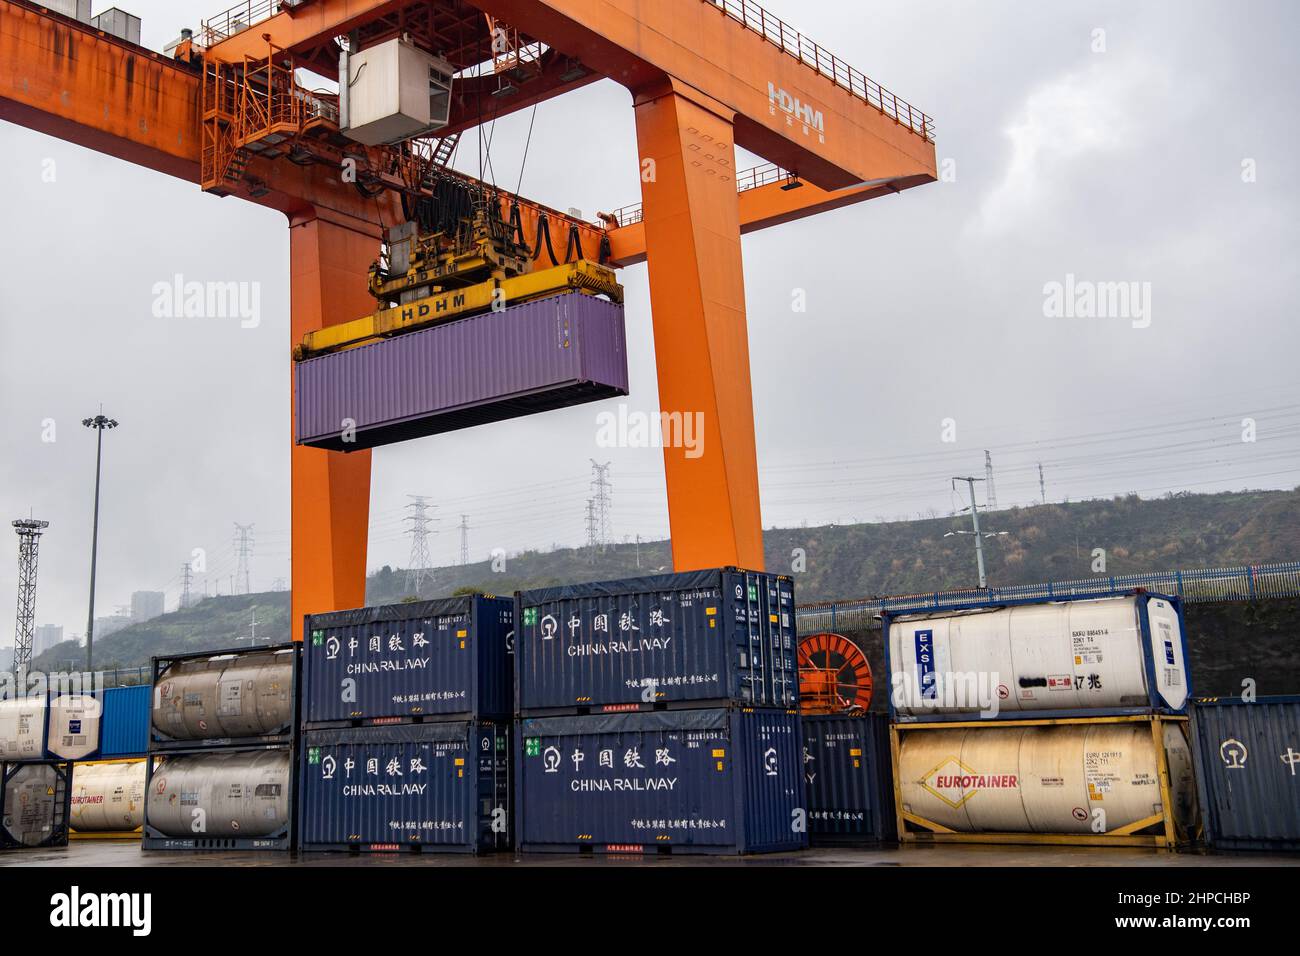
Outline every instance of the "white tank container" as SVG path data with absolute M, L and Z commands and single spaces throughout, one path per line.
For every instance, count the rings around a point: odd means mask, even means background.
M 143 823 L 146 782 L 146 761 L 140 760 L 100 763 L 79 763 L 74 766 L 70 822 L 72 829 L 78 832 L 127 832 L 139 829 Z
M 6 840 L 19 847 L 36 847 L 48 843 L 55 835 L 57 830 L 66 824 L 64 801 L 67 796 L 66 779 L 60 766 L 48 763 L 34 763 L 7 769 L 0 801 L 4 807 L 0 822 Z
M 279 732 L 292 725 L 294 651 L 282 650 L 217 656 L 178 662 L 159 675 L 154 691 L 151 722 L 158 732 L 174 740 L 201 740 L 256 737 Z
M 39 695 L 0 701 L 0 759 L 13 762 L 49 759 L 78 760 L 91 755 L 99 750 L 101 704 L 93 695 L 66 694 L 51 698 Z
M 152 776 L 147 797 L 147 824 L 164 836 L 176 838 L 257 838 L 273 835 L 285 827 L 289 819 L 290 755 L 287 750 L 215 751 L 203 754 L 162 757 Z
M 102 708 L 100 700 L 92 695 L 76 694 L 66 694 L 50 698 L 47 734 L 47 750 L 55 757 L 67 760 L 81 760 L 99 751 Z
M 900 728 L 898 775 L 902 810 L 960 833 L 1082 834 L 1113 831 L 1163 812 L 1158 757 L 1149 722 L 1141 721 L 1006 727 L 994 724 L 973 728 Z M 1181 724 L 1165 723 L 1163 730 L 1175 824 L 1184 829 L 1196 818 L 1196 799 L 1190 750 Z
M 923 719 L 933 715 L 991 713 L 1008 718 L 1034 712 L 1150 708 L 1179 712 L 1185 708 L 1189 689 L 1179 609 L 1166 598 L 1145 594 L 1124 597 L 1073 600 L 900 616 L 889 620 L 886 640 L 891 676 L 891 707 L 897 719 Z
M 0 761 L 26 761 L 43 759 L 47 716 L 47 702 L 45 697 L 22 697 L 0 701 Z

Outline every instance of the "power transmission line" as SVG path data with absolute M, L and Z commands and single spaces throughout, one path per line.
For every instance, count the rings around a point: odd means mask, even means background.
M 595 499 L 588 498 L 586 504 L 586 521 L 587 543 L 591 562 L 594 563 L 598 545 L 598 522 Z
M 430 531 L 430 524 L 437 520 L 429 515 L 429 509 L 436 507 L 430 504 L 430 499 L 424 496 L 408 495 L 411 501 L 405 508 L 411 513 L 402 520 L 411 524 L 407 531 L 413 538 L 406 579 L 406 590 L 410 595 L 419 596 L 426 578 L 431 578 L 430 568 L 432 563 L 430 556 L 428 541 Z
M 235 535 L 234 544 L 238 554 L 238 568 L 236 574 L 236 580 L 242 580 L 245 595 L 251 593 L 250 561 L 253 547 L 252 532 L 254 524 L 242 525 L 235 523 Z M 235 594 L 235 586 L 232 580 L 231 594 Z
M 180 602 L 180 609 L 184 609 L 190 606 L 191 602 L 191 573 L 192 571 L 190 561 L 185 561 L 182 566 L 182 592 Z
M 461 513 L 460 536 L 460 545 L 459 562 L 461 566 L 467 566 L 469 563 L 469 542 L 468 533 L 470 529 L 468 522 L 468 515 Z
M 1038 468 L 1040 491 L 1041 500 L 1044 505 L 1047 503 L 1044 474 L 1042 463 L 1038 463 Z
M 33 642 L 39 539 L 49 525 L 47 521 L 30 518 L 11 522 L 19 538 L 19 580 L 13 670 L 20 675 L 25 674 L 30 666 L 33 648 Z
M 975 482 L 986 480 L 973 477 L 964 477 L 954 476 L 952 479 L 954 491 L 956 481 L 962 481 L 968 484 L 970 500 L 970 509 L 973 521 L 973 532 L 957 531 L 945 533 L 945 537 L 964 534 L 971 534 L 975 537 L 979 585 L 979 589 L 987 589 L 987 582 L 986 569 L 982 542 L 984 537 L 994 537 L 1008 534 L 1004 532 L 982 532 L 980 527 L 974 487 Z
M 592 459 L 593 474 L 592 487 L 595 493 L 593 501 L 595 525 L 599 549 L 603 552 L 607 547 L 611 537 L 611 509 L 612 485 L 609 479 L 609 472 L 612 462 L 601 464 Z
M 986 449 L 985 454 L 986 476 L 985 480 L 986 484 L 986 509 L 991 511 L 997 509 L 997 499 L 994 481 L 993 469 L 990 451 Z

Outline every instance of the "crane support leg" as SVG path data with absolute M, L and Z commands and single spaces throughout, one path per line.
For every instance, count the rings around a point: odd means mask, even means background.
M 364 606 L 371 467 L 371 452 L 366 450 L 343 454 L 294 445 L 291 454 L 292 494 L 291 512 L 292 636 L 302 640 L 304 615 Z M 311 331 L 350 320 L 375 308 L 368 291 L 368 270 L 377 253 L 380 227 L 327 214 L 322 210 L 291 219 L 290 237 L 291 265 L 291 347 Z
M 734 148 L 732 111 L 671 80 L 635 94 L 636 124 L 641 161 L 644 221 L 661 409 L 665 418 L 664 457 L 674 566 L 677 571 L 731 565 L 760 570 L 764 567 Z M 671 425 L 679 421 L 702 423 L 693 447 L 673 440 Z

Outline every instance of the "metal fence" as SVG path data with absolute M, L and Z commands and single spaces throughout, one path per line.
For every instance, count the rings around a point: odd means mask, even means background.
M 837 85 L 930 142 L 934 142 L 934 124 L 932 118 L 925 114 L 807 38 L 751 0 L 703 0 L 745 27 L 759 34 L 789 55 L 800 61 Z
M 1157 572 L 1142 574 L 1099 576 L 1081 580 L 1012 586 L 999 588 L 959 590 L 803 605 L 796 609 L 797 624 L 801 632 L 874 629 L 880 626 L 879 616 L 885 611 L 930 611 L 965 605 L 994 605 L 1010 600 L 1048 599 L 1083 596 L 1106 597 L 1141 588 L 1178 597 L 1193 603 L 1300 597 L 1300 562 L 1281 563 L 1228 568 Z

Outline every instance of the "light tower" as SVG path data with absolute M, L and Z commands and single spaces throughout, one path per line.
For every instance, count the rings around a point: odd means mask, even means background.
M 13 526 L 19 538 L 18 595 L 13 670 L 20 675 L 27 673 L 32 658 L 39 538 L 50 522 L 30 518 L 13 521 Z
M 102 439 L 104 431 L 118 427 L 118 422 L 103 415 L 102 410 L 97 416 L 83 420 L 83 425 L 97 432 L 97 446 L 93 519 L 88 618 L 86 634 L 86 671 L 93 672 L 93 640 L 95 589 L 99 508 L 100 502 L 100 482 L 102 466 Z

